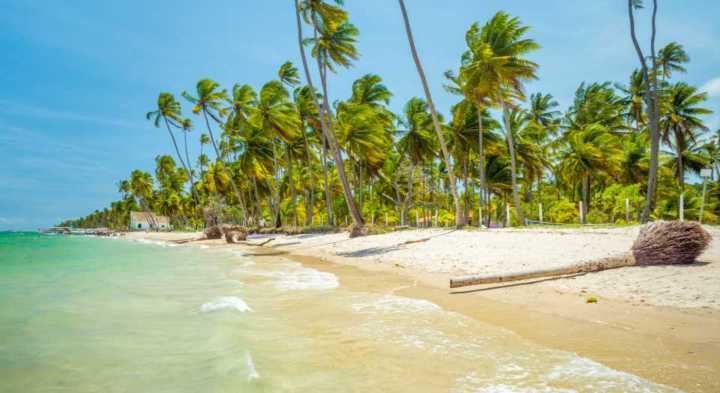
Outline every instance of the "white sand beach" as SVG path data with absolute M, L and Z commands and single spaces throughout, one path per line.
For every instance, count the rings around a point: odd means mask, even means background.
M 260 242 L 274 237 L 265 247 L 298 255 L 309 256 L 370 269 L 395 269 L 404 274 L 415 275 L 430 285 L 448 288 L 448 277 L 472 274 L 499 274 L 511 272 L 551 268 L 625 253 L 629 250 L 639 231 L 639 227 L 592 229 L 523 229 L 485 230 L 422 229 L 401 231 L 350 239 L 347 233 L 289 235 L 250 235 L 249 242 Z M 536 283 L 532 285 L 568 293 L 586 294 L 638 304 L 692 308 L 705 308 L 720 309 L 720 228 L 705 227 L 714 236 L 711 245 L 694 265 L 631 267 Z M 171 240 L 200 237 L 201 233 L 155 233 L 136 232 L 127 234 L 128 238 Z M 222 240 L 200 242 L 217 246 L 245 247 L 241 245 L 228 245 Z M 429 240 L 413 243 L 405 243 L 423 239 Z

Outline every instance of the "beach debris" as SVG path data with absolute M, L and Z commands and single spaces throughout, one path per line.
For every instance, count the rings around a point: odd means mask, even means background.
M 229 230 L 225 232 L 225 238 L 227 243 L 236 244 L 246 240 L 248 235 L 247 231 L 241 230 L 236 230 L 232 229 L 234 230 Z
M 350 228 L 350 232 L 349 237 L 352 238 L 364 236 L 368 235 L 368 228 L 365 226 L 363 226 L 354 225 Z
M 590 304 L 593 303 L 598 303 L 598 298 L 594 296 L 591 296 L 586 299 L 586 303 Z
M 223 231 L 221 227 L 217 225 L 206 228 L 204 231 L 204 233 L 207 239 L 221 239 L 223 236 Z
M 611 269 L 634 266 L 685 264 L 693 263 L 698 256 L 706 249 L 712 239 L 710 234 L 698 222 L 680 221 L 658 221 L 646 225 L 640 232 L 636 240 L 628 253 L 556 268 L 485 276 L 476 275 L 450 279 L 450 288 L 456 288 L 465 286 L 516 281 L 521 280 L 595 272 Z

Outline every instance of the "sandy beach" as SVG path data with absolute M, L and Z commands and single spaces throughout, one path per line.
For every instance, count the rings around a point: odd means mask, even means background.
M 493 274 L 558 266 L 623 253 L 630 249 L 640 227 L 593 229 L 543 229 L 467 230 L 433 229 L 409 230 L 350 239 L 347 233 L 288 235 L 251 235 L 247 242 L 257 244 L 273 239 L 261 247 L 246 245 L 229 245 L 223 240 L 199 240 L 187 244 L 238 249 L 260 260 L 281 255 L 338 275 L 345 285 L 344 276 L 360 278 L 354 282 L 384 281 L 386 277 L 394 277 L 407 285 L 377 289 L 405 296 L 427 299 L 443 307 L 505 328 L 548 347 L 571 351 L 621 370 L 689 391 L 707 392 L 720 390 L 720 230 L 707 227 L 715 240 L 694 265 L 681 266 L 632 267 L 576 276 L 511 284 L 463 288 L 451 294 L 448 285 L 449 277 L 474 273 Z M 124 234 L 126 239 L 141 241 L 168 241 L 201 238 L 202 233 L 135 232 Z M 597 297 L 598 303 L 587 303 L 589 297 Z

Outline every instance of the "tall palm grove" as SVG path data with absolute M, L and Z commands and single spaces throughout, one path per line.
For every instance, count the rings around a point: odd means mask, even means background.
M 108 208 L 68 222 L 64 226 L 128 228 L 130 210 L 166 214 L 177 229 L 198 229 L 217 221 L 249 226 L 314 228 L 348 226 L 355 235 L 386 226 L 498 226 L 546 223 L 621 224 L 680 218 L 716 223 L 719 212 L 720 130 L 709 130 L 702 119 L 711 113 L 704 92 L 681 80 L 690 57 L 678 42 L 655 45 L 656 0 L 652 4 L 653 35 L 646 46 L 635 33 L 635 20 L 644 4 L 637 0 L 628 0 L 627 13 L 639 66 L 622 81 L 581 82 L 569 107 L 563 111 L 550 93 L 526 91 L 526 84 L 537 78 L 538 65 L 526 57 L 540 48 L 527 24 L 504 12 L 497 12 L 488 22 L 469 25 L 456 69 L 446 71 L 444 89 L 456 96 L 456 103 L 443 115 L 436 110 L 417 49 L 405 3 L 399 0 L 398 22 L 403 21 L 410 51 L 419 75 L 418 96 L 408 100 L 399 114 L 388 109 L 393 93 L 379 74 L 368 74 L 355 81 L 348 97 L 331 97 L 328 90 L 334 75 L 353 65 L 359 55 L 356 49 L 358 31 L 339 1 L 294 0 L 300 68 L 288 61 L 278 67 L 276 78 L 259 87 L 240 83 L 225 88 L 209 78 L 200 80 L 194 88 L 177 96 L 163 91 L 146 119 L 169 136 L 168 155 L 157 155 L 155 173 L 134 170 L 117 184 L 121 197 Z M 200 139 L 200 155 L 189 154 L 188 139 Z

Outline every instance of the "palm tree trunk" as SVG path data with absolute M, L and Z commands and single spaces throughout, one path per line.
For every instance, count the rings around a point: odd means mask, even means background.
M 327 65 L 318 58 L 318 65 L 322 70 L 320 73 L 321 82 L 323 93 L 323 103 L 324 109 L 323 113 L 327 114 L 327 134 L 329 145 L 334 157 L 339 177 L 341 181 L 346 202 L 348 209 L 353 219 L 355 227 L 359 229 L 364 226 L 364 221 L 356 205 L 350 185 L 348 180 L 339 146 L 334 133 L 332 122 L 332 114 L 329 103 L 327 84 Z
M 482 115 L 482 109 L 478 104 L 477 108 L 478 124 L 478 145 L 479 167 L 480 182 L 479 205 L 481 211 L 485 212 L 485 197 L 487 188 L 486 181 L 485 167 L 484 148 L 483 122 Z M 483 217 L 479 217 L 479 223 L 483 223 Z
M 517 187 L 517 174 L 515 153 L 514 140 L 510 126 L 509 112 L 503 98 L 500 98 L 500 104 L 503 115 L 503 119 L 506 131 L 506 135 L 507 139 L 511 165 L 511 177 L 513 200 L 520 225 L 525 226 L 525 219 Z
M 302 122 L 301 129 L 302 133 L 305 147 L 306 159 L 306 168 L 310 177 L 310 189 L 306 191 L 306 216 L 305 225 L 308 226 L 313 224 L 313 210 L 314 206 L 315 182 L 315 178 L 312 172 L 312 164 L 310 151 L 310 147 L 307 136 L 304 119 L 300 121 Z
M 297 216 L 295 207 L 296 201 L 296 193 L 295 186 L 293 181 L 293 177 L 292 156 L 290 145 L 286 143 L 286 160 L 287 170 L 288 186 L 290 190 L 290 196 L 291 196 L 289 209 L 291 214 L 294 226 L 297 226 Z
M 299 0 L 295 0 L 295 7 L 298 41 L 301 57 L 305 74 L 310 90 L 313 101 L 320 115 L 321 127 L 324 135 L 333 153 L 338 171 L 343 187 L 346 203 L 353 217 L 356 228 L 362 228 L 364 223 L 356 208 L 347 178 L 344 171 L 344 167 L 341 155 L 330 124 L 330 114 L 327 93 L 327 88 L 326 79 L 323 75 L 324 71 L 323 66 L 318 58 L 318 68 L 321 78 L 321 82 L 323 89 L 323 103 L 322 106 L 316 95 L 304 49 Z M 328 114 L 327 119 L 324 113 Z M 328 206 L 329 210 L 332 207 Z
M 455 207 L 456 225 L 459 228 L 464 226 L 463 216 L 452 163 L 450 160 L 450 155 L 447 148 L 430 91 L 423 68 L 417 53 L 412 32 L 404 2 L 403 0 L 399 0 L 399 3 L 412 56 L 423 87 L 427 102 L 431 112 L 434 128 L 439 142 L 448 174 L 449 183 Z
M 407 182 L 407 193 L 402 205 L 401 216 L 401 225 L 406 225 L 407 215 L 409 210 L 413 204 L 413 196 L 414 190 L 413 183 L 415 168 L 415 166 L 411 159 L 409 163 Z
M 583 221 L 580 223 L 584 224 L 586 223 L 589 204 L 590 180 L 590 175 L 586 173 L 583 175 L 582 182 L 582 211 Z
M 195 189 L 195 184 L 194 177 L 192 173 L 192 167 L 189 155 L 188 145 L 187 140 L 187 136 L 188 132 L 183 129 L 184 144 L 184 148 L 186 161 L 188 167 L 187 169 L 190 177 L 191 187 L 191 191 L 195 200 L 197 206 L 199 202 L 199 198 Z
M 463 213 L 464 217 L 464 221 L 463 222 L 467 224 L 469 220 L 470 197 L 468 185 L 468 170 L 469 150 L 467 156 L 463 159 L 462 164 L 463 168 L 462 170 L 464 193 L 464 209 Z
M 630 26 L 631 38 L 642 67 L 643 77 L 647 87 L 644 93 L 644 99 L 648 108 L 648 120 L 651 137 L 651 145 L 647 193 L 643 210 L 640 221 L 645 224 L 649 219 L 652 210 L 654 210 L 656 193 L 659 147 L 660 138 L 658 125 L 657 86 L 657 69 L 655 49 L 656 24 L 657 6 L 657 0 L 653 0 L 652 26 L 651 41 L 651 56 L 653 75 L 652 80 L 649 76 L 649 72 L 645 57 L 643 54 L 638 42 L 635 31 L 635 24 L 633 12 L 633 0 L 628 0 L 628 10 Z
M 194 187 L 194 181 L 192 173 L 189 168 L 186 164 L 181 155 L 173 133 L 172 132 L 168 120 L 163 116 L 164 121 L 166 125 L 167 130 L 171 138 L 178 158 L 181 164 L 187 172 L 191 183 L 191 192 L 196 205 L 200 202 L 196 194 Z M 186 147 L 188 142 L 185 139 Z
M 329 180 L 329 173 L 327 161 L 327 153 L 326 142 L 323 134 L 322 149 L 322 164 L 324 179 L 324 187 L 325 191 L 326 205 L 328 220 L 328 225 L 334 225 L 334 217 L 333 210 L 332 197 Z
M 244 225 L 247 221 L 247 210 L 244 201 L 237 185 L 231 173 L 226 166 L 224 160 L 221 155 L 215 140 L 209 121 L 207 111 L 203 106 L 202 110 L 204 118 L 212 144 L 218 160 L 223 164 L 223 169 L 226 173 L 228 175 L 233 192 L 236 196 L 240 205 L 243 215 L 243 219 Z

